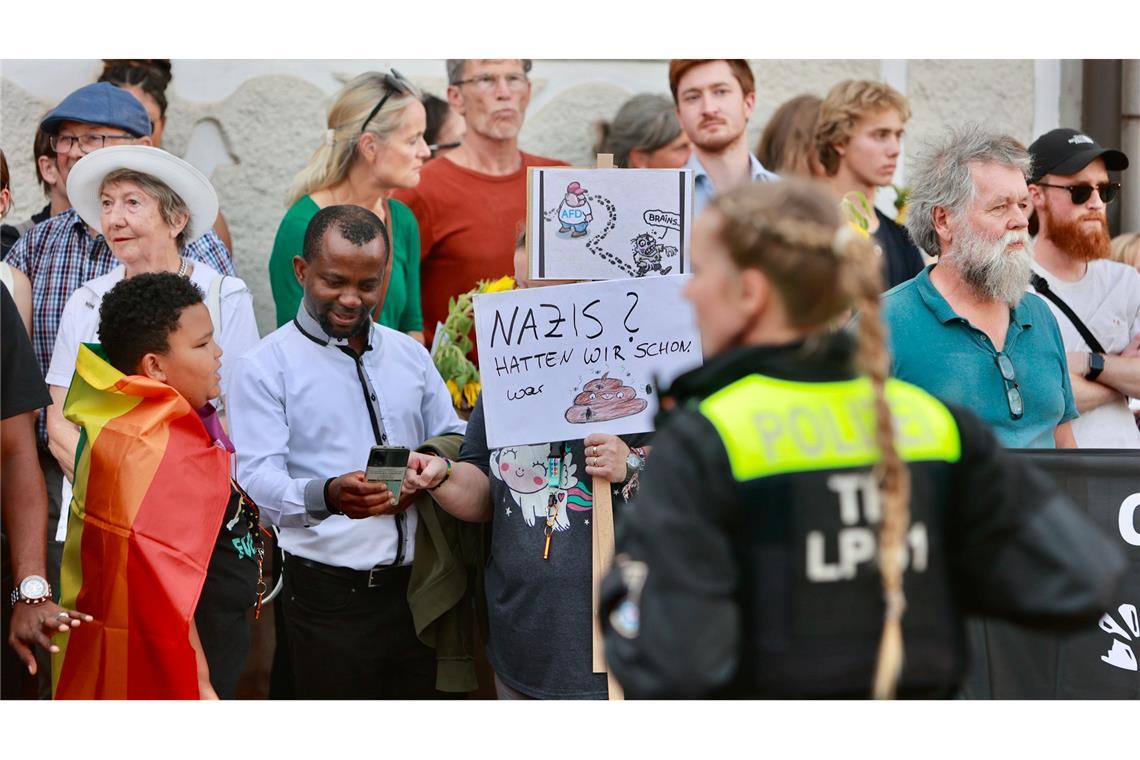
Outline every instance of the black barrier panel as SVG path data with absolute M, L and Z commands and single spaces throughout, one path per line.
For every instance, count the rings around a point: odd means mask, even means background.
M 968 631 L 973 663 L 965 691 L 967 698 L 1024 699 L 1140 699 L 1140 483 L 1140 452 L 1133 450 L 1084 450 L 1019 450 L 1014 453 L 1025 456 L 1051 476 L 1057 484 L 1109 536 L 1117 540 L 1127 556 L 1128 567 L 1114 603 L 1090 630 L 1065 636 L 1030 631 L 1006 622 L 987 619 L 970 621 Z

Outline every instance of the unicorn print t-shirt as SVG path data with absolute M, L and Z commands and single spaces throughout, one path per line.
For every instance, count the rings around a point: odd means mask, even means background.
M 535 698 L 606 699 L 607 691 L 606 675 L 592 673 L 592 478 L 585 473 L 585 451 L 580 440 L 488 450 L 481 398 L 471 416 L 459 459 L 477 466 L 489 476 L 493 508 L 491 549 L 485 577 L 489 624 L 488 658 L 498 677 L 510 687 Z M 555 494 L 556 506 L 548 560 L 543 558 L 550 493 Z M 646 445 L 648 435 L 622 436 L 629 446 Z M 616 518 L 622 505 L 619 486 L 611 490 Z M 551 484 L 554 469 L 557 486 Z

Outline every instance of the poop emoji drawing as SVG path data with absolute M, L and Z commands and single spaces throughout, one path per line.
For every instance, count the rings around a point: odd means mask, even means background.
M 565 418 L 568 422 L 576 424 L 607 421 L 637 414 L 646 409 L 648 402 L 644 399 L 638 398 L 636 389 L 622 384 L 620 380 L 610 379 L 607 372 L 600 377 L 589 380 L 583 386 L 583 390 L 574 397 L 573 405 L 566 410 Z

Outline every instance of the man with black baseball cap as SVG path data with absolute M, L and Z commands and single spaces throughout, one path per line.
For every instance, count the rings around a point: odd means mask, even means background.
M 1034 288 L 1045 298 L 1058 322 L 1067 356 L 1071 383 L 1080 416 L 1071 425 L 1078 446 L 1097 448 L 1140 448 L 1140 432 L 1128 407 L 1128 396 L 1140 397 L 1140 271 L 1108 259 L 1111 249 L 1105 207 L 1116 199 L 1121 184 L 1110 181 L 1109 172 L 1128 169 L 1129 159 L 1119 150 L 1103 148 L 1087 135 L 1072 129 L 1058 128 L 1039 137 L 1029 148 L 1034 164 L 1028 185 L 1040 228 L 1034 246 Z

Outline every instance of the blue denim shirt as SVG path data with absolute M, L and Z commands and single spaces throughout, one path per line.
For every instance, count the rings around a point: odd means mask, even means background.
M 987 335 L 955 312 L 929 279 L 933 264 L 912 279 L 893 288 L 883 295 L 882 314 L 890 333 L 889 340 L 893 356 L 892 375 L 923 388 L 942 401 L 970 409 L 990 426 L 997 438 L 1008 448 L 1054 448 L 1054 428 L 1078 416 L 1069 378 L 1066 356 L 1057 322 L 1042 299 L 1028 293 L 1010 313 L 1010 324 L 1002 352 L 1011 360 L 1024 405 L 1023 416 L 1015 421 L 1010 411 L 1005 382 L 997 364 L 997 350 Z
M 693 218 L 718 194 L 711 179 L 699 159 L 695 149 L 691 154 L 689 160 L 683 168 L 693 172 Z M 750 171 L 753 182 L 778 181 L 779 176 L 765 168 L 755 156 L 749 153 Z

